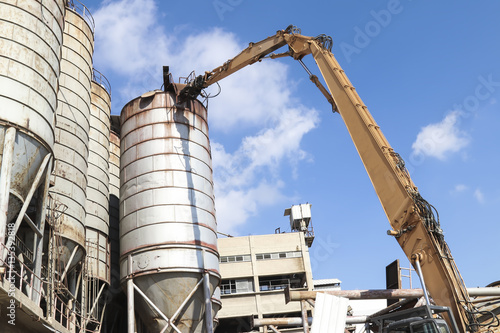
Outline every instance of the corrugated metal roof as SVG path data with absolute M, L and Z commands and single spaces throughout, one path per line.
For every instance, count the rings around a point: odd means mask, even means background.
M 316 280 L 317 279 L 313 280 L 313 284 L 314 286 L 318 286 L 334 284 L 340 284 L 341 282 L 341 280 L 337 279 L 320 279 Z
M 322 293 L 317 293 L 316 296 L 314 316 L 311 331 L 311 333 L 343 333 L 345 328 L 346 318 L 347 314 L 348 300 L 347 298 L 339 297 Z

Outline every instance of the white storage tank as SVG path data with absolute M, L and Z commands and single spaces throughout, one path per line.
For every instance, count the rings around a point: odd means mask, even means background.
M 49 190 L 53 199 L 67 208 L 58 220 L 56 230 L 62 241 L 58 251 L 60 267 L 65 267 L 69 264 L 69 271 L 83 259 L 85 252 L 85 215 L 89 134 L 90 126 L 89 122 L 90 112 L 92 70 L 93 38 L 93 26 L 73 7 L 69 6 L 66 11 L 62 52 L 61 69 L 55 127 L 55 140 L 54 151 L 55 157 L 54 186 Z M 84 11 L 87 16 L 89 11 Z
M 206 304 L 212 304 L 212 296 L 220 281 L 210 148 L 208 134 L 207 111 L 199 101 L 189 101 L 180 105 L 176 105 L 176 95 L 172 92 L 155 91 L 144 95 L 126 104 L 121 113 L 121 146 L 120 231 L 120 267 L 122 283 L 126 283 L 127 277 L 132 277 L 135 285 L 169 318 L 176 312 L 193 288 L 199 286 L 173 323 L 183 332 L 206 332 L 204 317 Z M 160 332 L 167 323 L 142 297 L 136 296 L 135 301 L 136 312 L 152 332 Z M 200 284 L 205 275 L 208 282 L 206 290 Z M 127 262 L 130 255 L 133 267 L 128 267 Z M 170 326 L 166 332 L 173 332 Z
M 0 164 L 4 157 L 4 146 L 13 146 L 13 153 L 8 153 L 8 164 L 11 165 L 10 177 L 2 179 L 3 186 L 7 186 L 0 195 L 2 214 L 8 213 L 7 217 L 0 221 L 0 225 L 12 221 L 19 212 L 44 158 L 52 153 L 54 142 L 54 115 L 57 103 L 58 79 L 60 68 L 60 56 L 63 34 L 64 0 L 34 1 L 10 1 L 0 0 L 0 88 L 0 103 L 1 107 L 0 118 Z M 12 139 L 5 140 L 7 128 L 11 128 L 10 135 Z
M 87 176 L 87 184 L 86 217 L 85 222 L 86 228 L 87 252 L 89 267 L 87 267 L 89 274 L 109 284 L 110 280 L 110 257 L 109 234 L 109 176 L 110 120 L 111 100 L 109 82 L 101 73 L 94 69 L 93 80 L 91 87 L 91 103 L 89 141 L 89 152 Z

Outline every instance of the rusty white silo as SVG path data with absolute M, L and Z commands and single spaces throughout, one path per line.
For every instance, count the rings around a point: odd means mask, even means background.
M 109 150 L 111 98 L 109 82 L 101 73 L 94 69 L 91 87 L 90 126 L 89 137 L 89 151 L 87 175 L 86 204 L 86 216 L 85 220 L 86 232 L 88 264 L 87 270 L 90 275 L 109 284 L 110 280 L 110 270 L 109 221 Z
M 182 332 L 212 332 L 214 311 L 211 298 L 220 280 L 218 265 L 217 241 L 210 148 L 208 134 L 207 111 L 197 99 L 176 106 L 174 92 L 153 91 L 126 104 L 121 113 L 121 152 L 120 225 L 121 275 L 122 283 L 127 285 L 128 307 L 133 306 L 150 331 L 159 332 L 167 326 L 166 318 L 173 318 L 173 324 Z M 175 332 L 170 325 L 165 332 Z M 133 323 L 129 322 L 129 330 Z
M 58 220 L 56 232 L 62 243 L 58 244 L 58 264 L 57 270 L 64 270 L 60 274 L 60 279 L 68 276 L 71 271 L 83 258 L 85 254 L 85 215 L 87 176 L 89 134 L 90 126 L 89 122 L 90 114 L 92 70 L 93 38 L 93 24 L 88 12 L 80 3 L 71 1 L 66 9 L 64 29 L 60 77 L 59 82 L 58 104 L 55 121 L 55 139 L 54 152 L 55 156 L 54 185 L 50 190 L 52 198 L 59 204 L 65 206 L 65 211 Z M 75 3 L 80 6 L 75 8 Z
M 50 172 L 51 159 L 54 143 L 54 115 L 57 103 L 58 78 L 60 70 L 60 56 L 63 34 L 64 0 L 38 1 L 8 1 L 0 0 L 0 153 L 1 157 L 0 184 L 0 244 L 4 244 L 6 223 L 21 215 L 20 223 L 31 197 L 38 195 L 42 197 L 38 201 L 43 202 L 47 191 L 34 192 L 37 186 L 46 179 Z M 34 245 L 37 250 L 41 253 L 41 246 Z M 35 272 L 39 274 L 39 262 Z

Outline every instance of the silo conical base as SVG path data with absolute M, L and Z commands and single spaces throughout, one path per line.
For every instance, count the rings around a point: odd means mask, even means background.
M 178 311 L 179 307 L 186 299 L 203 277 L 201 273 L 171 272 L 141 276 L 134 279 L 134 282 L 158 308 L 162 309 L 165 315 L 170 319 Z M 204 304 L 204 295 L 203 286 L 201 283 L 196 291 L 179 313 L 174 321 L 174 325 L 182 332 L 197 333 L 206 333 L 204 320 L 205 308 L 199 304 Z M 160 332 L 168 323 L 141 297 L 136 296 L 136 311 L 151 332 Z M 216 276 L 210 276 L 210 293 L 212 294 L 219 281 L 220 277 Z M 169 327 L 165 332 L 176 332 L 173 328 Z
M 9 192 L 9 202 L 7 214 L 7 223 L 12 222 L 17 216 L 22 207 L 45 157 L 49 153 L 49 149 L 43 144 L 41 140 L 20 130 L 16 130 L 14 145 L 14 152 L 12 160 L 11 182 Z M 0 124 L 0 157 L 3 157 L 4 141 L 6 130 L 9 126 L 5 124 Z

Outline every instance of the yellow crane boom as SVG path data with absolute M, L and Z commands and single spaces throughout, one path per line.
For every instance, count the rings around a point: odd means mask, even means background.
M 310 75 L 311 79 L 320 89 L 343 119 L 378 196 L 392 229 L 388 233 L 396 238 L 401 247 L 414 266 L 420 266 L 428 291 L 436 304 L 450 308 L 456 320 L 459 331 L 463 333 L 477 329 L 476 321 L 466 288 L 445 241 L 439 223 L 435 218 L 432 206 L 421 197 L 408 172 L 401 157 L 393 150 L 351 83 L 331 52 L 331 38 L 324 35 L 309 37 L 301 35 L 298 29 L 291 26 L 284 30 L 280 30 L 274 35 L 256 43 L 252 43 L 239 54 L 221 66 L 196 78 L 179 93 L 180 98 L 197 97 L 201 90 L 237 71 L 266 57 L 275 58 L 285 56 L 290 56 L 299 61 L 306 55 L 311 54 L 320 70 L 328 88 L 328 92 L 314 75 Z M 288 44 L 289 51 L 279 54 L 271 53 Z M 449 318 L 445 318 L 448 322 L 449 326 L 453 328 Z

